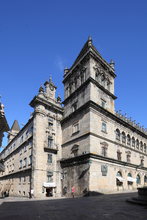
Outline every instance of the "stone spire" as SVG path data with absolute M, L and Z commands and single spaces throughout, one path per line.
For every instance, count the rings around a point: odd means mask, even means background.
M 10 131 L 8 133 L 8 142 L 9 142 L 17 135 L 20 130 L 20 127 L 17 120 L 14 120 L 14 122 L 12 126 Z

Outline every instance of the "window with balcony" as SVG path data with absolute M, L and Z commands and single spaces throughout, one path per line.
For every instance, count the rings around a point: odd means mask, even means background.
M 48 148 L 53 148 L 53 138 L 52 137 L 48 137 Z

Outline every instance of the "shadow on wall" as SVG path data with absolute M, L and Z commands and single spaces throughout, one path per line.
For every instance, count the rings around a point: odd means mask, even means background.
M 89 168 L 89 167 L 83 171 L 82 172 L 79 177 L 79 179 L 83 178 L 84 175 L 88 172 Z
M 83 197 L 93 196 L 97 196 L 104 195 L 104 194 L 99 192 L 93 191 L 87 191 L 87 190 L 86 188 L 83 192 L 84 196 L 83 194 Z

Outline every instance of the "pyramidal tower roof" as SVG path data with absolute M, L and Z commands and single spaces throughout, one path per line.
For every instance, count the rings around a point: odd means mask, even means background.
M 88 52 L 89 52 L 90 47 L 92 51 L 93 50 L 96 54 L 102 58 L 102 57 L 95 47 L 92 42 L 92 38 L 90 37 L 88 37 L 88 39 L 81 50 L 73 65 L 77 63 L 80 59 L 80 58 L 84 57 L 82 56 L 84 55 Z
M 11 131 L 15 131 L 19 132 L 20 130 L 20 128 L 17 120 L 14 120 L 14 122 L 11 128 Z

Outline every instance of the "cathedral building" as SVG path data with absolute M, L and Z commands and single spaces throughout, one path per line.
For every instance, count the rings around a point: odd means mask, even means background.
M 117 98 L 114 93 L 115 71 L 115 65 L 113 61 L 109 63 L 104 60 L 93 44 L 90 37 L 83 47 L 75 61 L 69 69 L 65 68 L 63 81 L 64 87 L 64 100 L 62 105 L 60 97 L 55 97 L 56 88 L 51 78 L 44 83 L 44 87 L 40 87 L 38 94 L 33 99 L 30 104 L 34 110 L 32 116 L 24 127 L 20 129 L 17 121 L 15 121 L 8 135 L 8 144 L 0 154 L 0 158 L 4 164 L 5 170 L 0 172 L 0 193 L 6 192 L 13 196 L 29 196 L 32 191 L 34 196 L 42 198 L 48 196 L 58 197 L 63 196 L 71 196 L 73 187 L 76 196 L 85 196 L 94 193 L 107 193 L 136 190 L 138 186 L 142 186 L 147 185 L 147 130 L 141 127 L 115 110 L 115 99 Z

